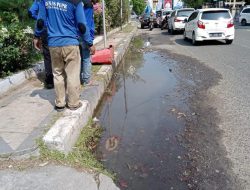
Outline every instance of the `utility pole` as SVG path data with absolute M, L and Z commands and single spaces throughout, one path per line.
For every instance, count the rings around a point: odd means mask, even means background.
M 122 4 L 123 6 L 122 0 L 120 0 L 120 8 L 121 6 L 120 10 L 121 24 L 121 31 L 122 29 L 122 19 L 123 21 L 122 16 Z
M 234 0 L 233 3 L 232 12 L 232 16 L 235 17 L 236 15 L 236 0 Z
M 107 46 L 107 39 L 106 28 L 106 24 L 105 20 L 106 22 L 105 17 L 105 2 L 106 1 L 102 0 L 102 5 L 103 19 L 103 25 L 104 39 L 104 48 L 108 47 Z

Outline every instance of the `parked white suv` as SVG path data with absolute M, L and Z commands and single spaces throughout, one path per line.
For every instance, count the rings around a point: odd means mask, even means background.
M 229 10 L 227 9 L 216 8 L 212 8 L 210 9 L 201 9 L 196 11 L 191 14 L 189 18 L 185 20 L 186 24 L 185 23 L 184 39 L 188 39 L 186 38 L 192 39 L 192 44 L 195 45 L 199 42 L 207 40 L 225 40 L 227 44 L 231 44 L 233 42 L 235 34 L 235 30 L 234 25 L 233 18 Z
M 239 22 L 240 22 L 242 26 L 244 26 L 250 23 L 250 7 L 245 7 L 247 8 L 243 8 L 243 9 L 240 13 Z
M 187 18 L 193 13 L 194 9 L 192 8 L 182 8 L 184 9 L 179 9 L 172 12 L 168 20 L 168 32 L 172 34 L 176 33 L 174 32 L 177 31 L 182 31 L 184 30 L 185 24 L 184 20 Z

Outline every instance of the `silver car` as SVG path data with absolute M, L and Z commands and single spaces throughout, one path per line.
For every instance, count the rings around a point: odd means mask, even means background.
M 173 34 L 177 31 L 184 31 L 185 24 L 184 20 L 190 16 L 194 11 L 196 9 L 192 8 L 184 8 L 182 9 L 174 10 L 171 14 L 168 20 L 168 32 L 172 34 Z

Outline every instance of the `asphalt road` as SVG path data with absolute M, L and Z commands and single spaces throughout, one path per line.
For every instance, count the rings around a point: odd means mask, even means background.
M 157 28 L 150 32 L 146 29 L 140 31 L 140 33 L 145 33 L 150 35 L 150 39 L 155 47 L 167 50 L 173 53 L 184 55 L 196 60 L 220 74 L 219 84 L 210 88 L 207 92 L 211 98 L 208 102 L 216 111 L 220 122 L 217 125 L 222 132 L 221 143 L 225 146 L 226 156 L 229 160 L 231 164 L 233 175 L 238 179 L 242 189 L 250 190 L 250 184 L 250 134 L 250 84 L 249 86 L 250 78 L 250 26 L 243 27 L 238 25 L 236 28 L 236 37 L 232 45 L 227 45 L 223 42 L 216 41 L 204 43 L 198 46 L 192 46 L 191 42 L 183 40 L 182 34 L 172 35 L 167 34 L 166 30 L 161 31 L 161 30 Z

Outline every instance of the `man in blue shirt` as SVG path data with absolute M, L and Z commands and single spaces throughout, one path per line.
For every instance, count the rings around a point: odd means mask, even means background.
M 41 42 L 39 38 L 44 30 L 45 24 L 47 21 L 48 39 L 48 44 L 51 56 L 54 79 L 55 91 L 56 93 L 55 108 L 58 112 L 64 110 L 65 106 L 72 110 L 76 110 L 82 105 L 80 101 L 80 79 L 79 75 L 80 71 L 80 61 L 79 36 L 88 45 L 91 53 L 95 54 L 95 47 L 94 47 L 88 30 L 86 30 L 86 20 L 83 9 L 83 3 L 79 0 L 41 0 L 39 7 L 39 12 L 35 32 L 34 44 L 38 50 L 41 46 Z M 66 96 L 66 91 L 67 93 L 67 99 Z
M 45 77 L 45 87 L 49 89 L 53 88 L 54 86 L 53 80 L 53 76 L 51 62 L 50 51 L 49 53 L 48 43 L 47 36 L 48 38 L 47 31 L 48 30 L 44 30 L 44 31 L 41 36 L 42 46 L 42 51 L 44 59 Z M 35 20 L 37 20 L 37 18 L 39 10 L 39 4 L 40 0 L 34 0 L 32 5 L 28 11 L 29 16 Z
M 90 84 L 91 72 L 91 65 L 92 67 L 91 60 L 91 54 L 88 45 L 84 40 L 83 43 L 81 45 L 81 68 L 80 78 L 81 80 L 81 84 L 86 85 Z M 87 23 L 87 30 L 89 30 L 91 40 L 93 44 L 95 31 L 94 16 L 94 12 L 93 5 L 97 3 L 97 0 L 83 0 L 84 7 L 84 11 Z

